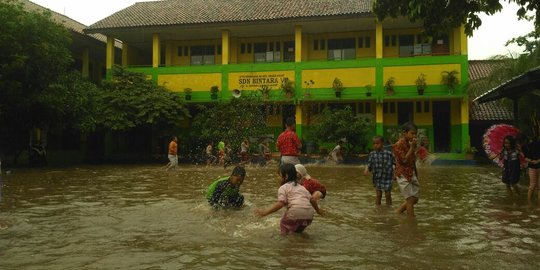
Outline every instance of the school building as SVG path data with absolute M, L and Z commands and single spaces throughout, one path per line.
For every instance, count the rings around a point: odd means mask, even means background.
M 86 28 L 84 33 L 101 34 L 107 36 L 106 67 L 109 73 L 115 61 L 115 42 L 122 42 L 121 63 L 131 71 L 145 73 L 156 83 L 182 95 L 187 87 L 193 91 L 189 103 L 225 102 L 239 95 L 254 93 L 261 94 L 263 89 L 268 89 L 267 104 L 267 125 L 274 128 L 276 136 L 283 128 L 283 118 L 296 116 L 298 134 L 302 136 L 316 123 L 315 116 L 325 107 L 339 108 L 350 105 L 356 113 L 371 117 L 374 121 L 374 133 L 385 135 L 406 121 L 413 121 L 429 139 L 431 150 L 457 157 L 469 147 L 469 100 L 464 86 L 468 83 L 467 38 L 462 27 L 456 28 L 442 36 L 434 38 L 424 37 L 421 23 L 411 23 L 405 18 L 378 20 L 371 10 L 372 0 L 205 0 L 139 2 Z M 281 91 L 281 84 L 291 81 L 295 91 L 290 96 Z M 337 77 L 345 89 L 339 97 L 333 85 Z M 457 75 L 451 83 L 445 84 L 443 78 L 448 75 Z M 217 97 L 212 97 L 210 90 L 214 86 L 218 87 Z M 420 94 L 418 88 L 424 84 L 426 89 Z M 387 88 L 393 85 L 392 94 Z

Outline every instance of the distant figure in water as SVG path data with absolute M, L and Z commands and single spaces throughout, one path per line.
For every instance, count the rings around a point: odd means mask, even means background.
M 279 169 L 279 175 L 281 179 L 279 188 L 277 201 L 269 209 L 256 209 L 256 214 L 261 217 L 268 215 L 277 211 L 286 206 L 286 210 L 280 222 L 281 234 L 286 235 L 290 233 L 302 233 L 312 222 L 315 211 L 320 214 L 322 213 L 318 206 L 316 201 L 311 200 L 311 195 L 307 189 L 298 183 L 297 172 L 294 165 L 289 163 L 283 163 Z
M 434 155 L 430 153 L 428 149 L 429 145 L 429 141 L 427 137 L 422 137 L 420 141 L 419 145 L 416 151 L 417 161 L 417 165 L 421 166 L 424 165 L 431 165 L 432 162 L 436 159 Z
M 231 176 L 221 178 L 213 182 L 208 188 L 206 193 L 206 197 L 210 205 L 216 208 L 224 207 L 225 208 L 231 207 L 234 208 L 239 208 L 243 206 L 244 200 L 244 196 L 240 192 L 240 187 L 245 179 L 246 173 L 245 168 L 238 166 L 233 169 Z

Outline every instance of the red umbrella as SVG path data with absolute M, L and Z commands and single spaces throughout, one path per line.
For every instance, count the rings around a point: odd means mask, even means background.
M 503 146 L 504 138 L 509 135 L 516 138 L 519 133 L 519 129 L 511 125 L 505 124 L 498 124 L 492 126 L 488 128 L 483 136 L 483 146 L 488 157 L 501 167 L 503 167 L 503 160 L 499 159 L 499 154 L 503 150 Z M 520 161 L 523 165 L 525 162 L 524 158 L 521 154 Z

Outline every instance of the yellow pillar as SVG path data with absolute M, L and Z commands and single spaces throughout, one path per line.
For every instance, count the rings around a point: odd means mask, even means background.
M 153 40 L 152 47 L 153 51 L 152 58 L 152 67 L 156 68 L 159 67 L 160 59 L 160 45 L 159 34 L 155 33 L 153 35 Z
M 461 133 L 462 138 L 461 142 L 462 142 L 461 148 L 465 151 L 470 148 L 470 144 L 469 125 L 469 101 L 467 96 L 465 96 L 461 101 L 461 127 L 462 135 Z
M 108 36 L 107 35 L 106 60 L 106 69 L 111 69 L 114 64 L 115 54 L 114 56 L 115 50 L 115 45 L 114 47 L 115 41 L 114 37 Z
M 460 33 L 461 49 L 461 55 L 467 55 L 468 53 L 468 38 L 466 34 L 465 33 L 465 26 L 463 25 L 461 25 L 459 29 Z
M 297 25 L 296 27 L 295 25 L 295 62 L 301 62 L 302 60 L 302 27 L 301 25 Z
M 383 31 L 382 22 L 377 21 L 375 22 L 376 34 L 375 40 L 376 54 L 376 58 L 383 58 Z
M 89 58 L 89 50 L 88 48 L 84 48 L 82 56 L 82 70 L 81 72 L 83 77 L 88 78 L 89 76 L 89 65 L 90 67 Z
M 222 65 L 228 65 L 229 63 L 229 42 L 230 44 L 229 35 L 229 30 L 222 30 Z
M 383 108 L 383 104 L 382 102 L 378 102 L 377 101 L 375 110 L 376 128 L 376 134 L 379 135 L 383 136 L 384 131 L 384 127 Z
M 296 132 L 299 138 L 302 138 L 302 133 L 303 119 L 302 114 L 303 114 L 301 105 L 296 105 L 295 116 L 296 128 Z
M 123 67 L 127 67 L 129 63 L 128 59 L 128 55 L 129 47 L 127 43 L 125 41 L 122 45 L 122 65 Z

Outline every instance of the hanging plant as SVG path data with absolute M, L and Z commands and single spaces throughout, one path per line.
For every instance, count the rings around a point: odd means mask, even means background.
M 184 95 L 186 100 L 191 100 L 192 96 L 192 89 L 190 88 L 184 88 Z
M 395 91 L 395 78 L 393 77 L 389 77 L 391 78 L 388 78 L 385 84 L 385 88 L 387 93 L 387 95 L 391 96 L 394 95 Z
M 448 88 L 449 94 L 453 94 L 455 89 L 459 86 L 460 82 L 458 76 L 459 72 L 455 70 L 451 70 L 453 71 L 444 71 L 441 73 L 442 77 L 441 82 L 443 84 Z
M 332 86 L 332 87 L 334 90 L 336 97 L 341 97 L 341 94 L 342 92 L 345 88 L 342 82 L 339 78 L 336 77 L 333 81 Z
M 370 97 L 372 94 L 372 90 L 373 86 L 370 84 L 368 84 L 365 86 L 366 90 L 366 96 Z
M 292 81 L 287 78 L 285 78 L 280 87 L 281 91 L 288 97 L 292 97 L 294 90 L 294 81 Z
M 217 95 L 219 91 L 219 87 L 215 85 L 210 88 L 211 96 L 212 99 L 217 99 Z
M 418 77 L 415 82 L 417 89 L 417 91 L 419 95 L 423 95 L 425 90 L 427 86 L 426 79 L 426 75 L 422 73 L 418 76 Z

